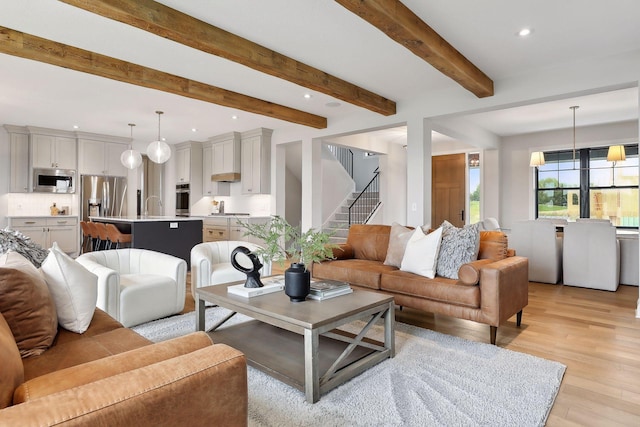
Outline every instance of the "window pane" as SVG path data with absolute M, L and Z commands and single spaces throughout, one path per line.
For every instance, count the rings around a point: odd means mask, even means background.
M 538 218 L 557 218 L 574 219 L 579 217 L 580 213 L 580 205 L 579 190 L 538 190 Z
M 560 187 L 565 188 L 579 188 L 580 184 L 580 170 L 568 170 L 566 171 L 560 171 L 559 173 L 560 183 Z
M 480 221 L 480 180 L 479 153 L 471 153 L 469 156 L 469 171 L 468 169 L 469 183 L 469 223 L 473 224 Z
M 638 188 L 611 188 L 609 189 L 592 189 L 590 192 L 590 217 L 600 219 L 610 219 L 614 226 L 621 226 L 638 227 Z

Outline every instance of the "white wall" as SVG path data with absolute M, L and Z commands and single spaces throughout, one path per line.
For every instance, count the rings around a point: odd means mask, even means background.
M 500 181 L 502 188 L 500 206 L 500 220 L 501 226 L 508 229 L 516 221 L 520 220 L 533 219 L 535 211 L 534 198 L 534 170 L 529 166 L 530 152 L 537 151 L 571 149 L 573 145 L 572 128 L 559 130 L 511 136 L 503 138 L 500 159 Z M 576 128 L 576 148 L 600 146 L 638 142 L 638 121 L 632 121 L 595 126 L 581 127 Z
M 341 206 L 344 201 L 351 193 L 355 191 L 355 183 L 341 164 L 328 149 L 324 144 L 322 147 L 322 167 L 321 171 L 322 193 L 322 224 L 324 224 L 332 217 L 335 212 L 337 207 Z
M 289 168 L 285 168 L 285 218 L 288 223 L 294 226 L 298 226 L 301 222 L 302 217 L 301 213 L 302 199 L 302 184 L 300 180 Z

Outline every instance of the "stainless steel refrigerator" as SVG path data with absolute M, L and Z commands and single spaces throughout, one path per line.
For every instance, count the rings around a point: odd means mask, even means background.
M 127 179 L 123 177 L 101 176 L 97 176 L 81 175 L 81 199 L 82 221 L 88 221 L 90 216 L 119 216 L 126 215 L 127 211 L 126 201 L 127 185 Z

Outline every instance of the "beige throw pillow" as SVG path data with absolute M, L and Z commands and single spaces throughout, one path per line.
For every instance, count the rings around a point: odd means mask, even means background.
M 45 279 L 57 308 L 59 325 L 72 332 L 81 333 L 86 331 L 93 317 L 97 300 L 97 276 L 92 273 L 61 250 L 58 245 L 54 242 L 49 254 L 41 266 L 41 270 Z
M 56 313 L 56 308 L 46 283 L 40 273 L 33 264 L 19 253 L 10 251 L 0 257 L 0 310 L 12 332 L 22 358 L 38 355 L 42 353 L 51 346 L 57 333 L 58 323 Z
M 389 239 L 389 243 L 385 260 L 383 265 L 391 265 L 400 268 L 405 251 L 406 246 L 413 232 L 411 228 L 406 227 L 394 222 L 391 227 Z

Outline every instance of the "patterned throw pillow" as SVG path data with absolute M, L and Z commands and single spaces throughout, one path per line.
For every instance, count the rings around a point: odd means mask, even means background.
M 459 229 L 447 221 L 444 221 L 441 227 L 443 228 L 442 239 L 437 264 L 437 275 L 447 278 L 454 279 L 458 279 L 458 271 L 461 265 L 476 260 L 478 254 L 480 239 L 480 223 L 469 225 Z

